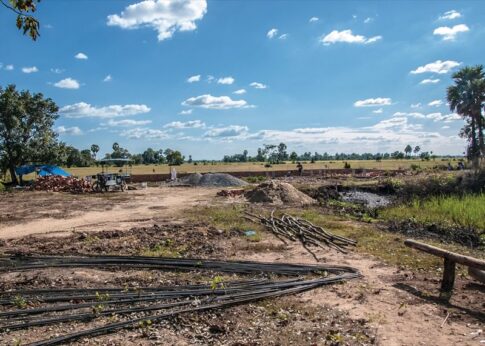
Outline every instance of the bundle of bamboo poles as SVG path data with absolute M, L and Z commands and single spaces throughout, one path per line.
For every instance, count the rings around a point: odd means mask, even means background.
M 351 239 L 333 234 L 314 224 L 306 220 L 296 217 L 290 215 L 284 214 L 279 218 L 274 217 L 275 210 L 273 210 L 270 217 L 266 217 L 245 212 L 245 217 L 254 222 L 260 223 L 273 233 L 276 237 L 286 244 L 288 244 L 287 239 L 291 241 L 295 241 L 299 240 L 308 252 L 314 256 L 318 262 L 317 256 L 308 248 L 308 245 L 324 248 L 328 247 L 347 254 L 346 247 L 356 245 L 356 241 Z

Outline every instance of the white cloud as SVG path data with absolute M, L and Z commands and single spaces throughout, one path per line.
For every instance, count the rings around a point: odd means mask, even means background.
M 278 37 L 278 39 L 283 40 L 287 39 L 288 35 L 287 33 L 283 34 Z
M 379 114 L 383 113 L 383 108 L 379 108 L 379 109 L 372 111 L 372 113 Z
M 196 21 L 202 19 L 207 11 L 207 4 L 206 0 L 145 0 L 128 6 L 119 14 L 112 14 L 107 17 L 107 25 L 112 26 L 117 26 L 123 29 L 136 29 L 146 27 L 152 28 L 158 32 L 158 40 L 161 41 L 172 37 L 175 32 L 180 31 L 192 31 L 197 28 Z
M 60 113 L 67 117 L 72 118 L 84 118 L 88 117 L 103 118 L 110 118 L 128 116 L 147 113 L 151 110 L 148 106 L 142 104 L 116 105 L 111 105 L 103 107 L 96 107 L 84 102 L 82 102 L 69 105 L 65 106 L 60 109 Z
M 204 134 L 204 137 L 209 138 L 232 138 L 239 137 L 248 133 L 249 130 L 247 126 L 231 125 L 226 127 L 216 128 L 211 129 Z
M 110 127 L 119 126 L 141 126 L 146 125 L 152 123 L 152 121 L 150 120 L 137 120 L 129 119 L 117 120 L 109 119 L 109 120 L 106 124 L 104 123 L 100 125 L 105 126 L 112 126 Z
M 447 125 L 444 126 L 442 126 L 441 129 L 448 129 L 451 127 Z
M 192 114 L 193 110 L 191 109 L 187 109 L 189 110 L 183 110 L 178 114 L 181 115 L 188 115 Z
M 455 10 L 451 10 L 446 12 L 441 16 L 438 18 L 441 20 L 451 20 L 462 17 L 461 16 L 461 15 L 462 14 Z
M 440 60 L 436 60 L 435 62 L 429 63 L 423 66 L 420 66 L 416 69 L 410 72 L 411 74 L 432 73 L 444 74 L 447 73 L 454 68 L 462 64 L 459 62 L 451 60 L 442 61 Z
M 175 129 L 180 129 L 201 128 L 205 128 L 206 124 L 200 120 L 191 120 L 193 121 L 182 122 L 178 121 L 174 121 L 166 124 L 163 126 L 164 128 Z
M 32 73 L 38 72 L 38 68 L 35 66 L 31 66 L 33 67 L 24 67 L 21 69 L 23 73 L 29 74 Z
M 109 73 L 103 80 L 103 82 L 108 82 L 112 81 L 112 77 Z
M 433 32 L 434 36 L 435 35 L 441 36 L 443 40 L 448 41 L 450 41 L 455 40 L 456 36 L 460 33 L 467 32 L 469 31 L 469 27 L 467 25 L 463 24 L 459 24 L 452 27 L 449 27 L 445 26 L 436 28 Z
M 135 128 L 133 129 L 129 129 L 121 132 L 120 135 L 127 138 L 132 139 L 157 140 L 168 139 L 171 137 L 169 132 L 161 130 L 156 129 L 144 128 Z
M 419 84 L 435 84 L 439 82 L 441 80 L 437 78 L 438 79 L 426 79 L 422 80 Z
M 235 80 L 234 78 L 229 76 L 230 77 L 224 77 L 220 78 L 217 80 L 217 84 L 229 85 L 233 84 Z
M 76 80 L 71 78 L 68 78 L 61 80 L 54 84 L 55 87 L 67 89 L 79 89 L 80 87 L 80 83 Z
M 350 29 L 341 31 L 334 30 L 325 36 L 320 39 L 321 43 L 327 45 L 334 44 L 340 42 L 348 43 L 367 44 L 373 43 L 383 38 L 380 36 L 375 36 L 368 38 L 362 35 L 354 35 Z
M 319 18 L 317 17 L 311 17 L 309 20 L 310 23 L 319 21 Z
M 359 100 L 354 103 L 354 107 L 365 107 L 380 106 L 384 106 L 391 105 L 392 101 L 391 98 L 383 98 L 379 97 L 377 98 L 371 98 L 363 100 Z
M 244 89 L 239 89 L 235 91 L 234 90 L 233 94 L 242 95 L 240 94 L 245 94 L 246 92 L 246 90 Z
M 364 21 L 365 24 L 371 23 L 374 19 L 370 17 L 367 17 Z
M 87 60 L 88 58 L 89 57 L 85 54 L 81 52 L 80 52 L 76 54 L 75 57 L 76 59 L 83 60 Z
M 78 127 L 76 126 L 70 127 L 60 126 L 56 128 L 55 131 L 56 132 L 61 135 L 80 135 L 82 134 L 82 130 Z
M 207 82 L 210 83 L 215 79 L 215 77 L 211 75 L 208 75 L 207 78 Z
M 8 71 L 10 71 L 14 70 L 14 65 L 11 64 L 7 64 L 4 69 Z
M 56 68 L 51 68 L 50 70 L 52 73 L 59 74 L 63 73 L 65 71 L 64 69 Z
M 406 116 L 415 118 L 420 119 L 424 119 L 427 117 L 423 114 L 418 112 L 409 112 L 411 113 L 403 112 L 395 112 L 393 115 L 393 117 L 401 117 Z
M 250 82 L 250 86 L 255 88 L 256 89 L 266 89 L 267 87 L 268 86 L 262 83 L 256 82 L 252 82 L 251 84 Z
M 189 83 L 199 82 L 201 78 L 201 75 L 194 75 L 190 77 L 187 80 L 188 84 Z
M 185 106 L 199 107 L 209 109 L 216 109 L 220 110 L 236 108 L 245 108 L 252 107 L 244 100 L 233 100 L 228 96 L 213 96 L 209 94 L 206 94 L 195 97 L 191 97 L 181 103 Z
M 442 105 L 443 103 L 443 101 L 441 100 L 434 100 L 430 102 L 429 101 L 428 106 L 434 107 L 438 107 Z
M 463 119 L 458 114 L 454 113 L 453 113 L 446 115 L 442 115 L 442 113 L 438 112 L 434 113 L 431 113 L 426 115 L 426 119 L 432 120 L 435 122 L 444 121 L 442 122 L 448 123 Z
M 267 33 L 266 36 L 270 39 L 274 38 L 278 33 L 278 29 L 274 28 L 270 29 Z
M 417 103 L 415 104 L 411 104 L 410 107 L 413 108 L 417 108 L 421 107 L 421 103 Z

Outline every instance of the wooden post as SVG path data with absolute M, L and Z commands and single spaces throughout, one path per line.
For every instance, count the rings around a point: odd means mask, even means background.
M 444 269 L 441 287 L 441 292 L 440 297 L 444 299 L 449 300 L 451 296 L 454 287 L 456 263 L 453 261 L 445 257 L 444 260 Z

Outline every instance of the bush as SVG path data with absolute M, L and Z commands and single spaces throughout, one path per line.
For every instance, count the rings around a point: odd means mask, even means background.
M 350 169 L 351 167 L 350 163 L 346 162 L 344 164 L 344 169 Z
M 0 183 L 0 192 L 4 192 L 6 190 L 4 185 L 1 181 Z

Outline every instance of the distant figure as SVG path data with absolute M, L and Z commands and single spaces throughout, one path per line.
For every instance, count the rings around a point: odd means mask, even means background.
M 461 161 L 459 161 L 458 164 L 458 170 L 464 170 L 465 168 L 465 166 L 463 162 Z
M 298 161 L 297 166 L 298 172 L 300 176 L 302 176 L 303 168 L 303 167 L 300 161 L 299 163 Z
M 172 167 L 171 170 L 171 180 L 173 181 L 177 180 L 177 173 L 175 167 Z
M 447 166 L 448 170 L 448 171 L 452 171 L 453 169 L 453 168 L 450 162 L 448 162 L 448 168 Z

